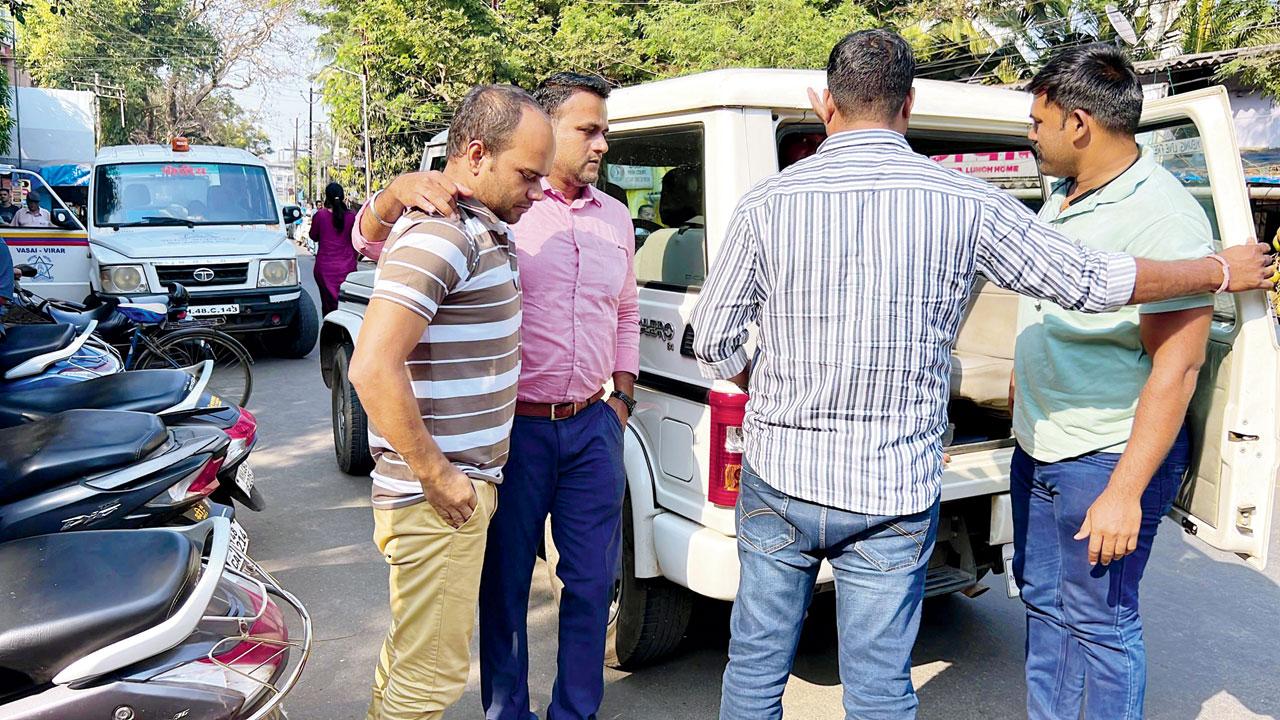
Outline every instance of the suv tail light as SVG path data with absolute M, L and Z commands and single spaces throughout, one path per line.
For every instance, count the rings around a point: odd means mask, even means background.
M 708 501 L 718 506 L 731 507 L 735 505 L 738 497 L 742 465 L 743 439 L 742 426 L 748 395 L 742 392 L 714 389 L 709 392 L 708 400 L 711 411 L 711 447 L 707 494 Z

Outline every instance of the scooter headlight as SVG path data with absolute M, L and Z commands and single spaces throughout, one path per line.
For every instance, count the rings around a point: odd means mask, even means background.
M 129 294 L 143 292 L 148 290 L 145 274 L 141 265 L 115 265 L 100 267 L 100 283 L 105 294 Z

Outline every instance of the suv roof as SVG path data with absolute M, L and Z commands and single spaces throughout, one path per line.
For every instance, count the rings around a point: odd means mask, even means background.
M 168 145 L 149 144 L 147 145 L 133 145 L 111 146 L 100 149 L 95 159 L 95 164 L 147 162 L 205 162 L 232 163 L 246 165 L 265 166 L 262 160 L 243 149 L 203 145 L 191 145 L 188 152 L 175 152 Z
M 826 87 L 825 71 L 785 69 L 724 69 L 618 88 L 611 93 L 608 102 L 609 120 L 614 122 L 722 107 L 747 107 L 812 112 L 806 90 L 812 88 L 820 91 Z M 1029 123 L 1030 97 L 1024 92 L 1003 88 L 948 81 L 917 79 L 913 83 L 918 93 L 911 123 L 916 130 L 943 130 L 972 129 L 976 123 L 986 125 L 997 124 L 1012 132 L 1023 133 Z M 445 144 L 449 132 L 443 131 L 430 138 L 427 148 Z
M 608 101 L 610 122 L 643 117 L 722 107 L 745 107 L 811 111 L 806 88 L 820 90 L 826 87 L 826 71 L 782 69 L 728 69 L 700 73 L 621 88 L 611 94 Z M 928 118 L 965 118 L 1002 123 L 1027 124 L 1030 100 L 1026 93 L 1007 89 L 956 82 L 916 79 L 917 99 L 913 115 L 913 125 L 930 125 Z

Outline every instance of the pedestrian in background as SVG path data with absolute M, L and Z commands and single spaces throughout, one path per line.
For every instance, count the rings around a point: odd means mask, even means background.
M 1000 286 L 1094 314 L 1126 305 L 1212 291 L 1224 282 L 1225 268 L 1213 259 L 1160 262 L 1089 249 L 1038 221 L 1019 201 L 984 181 L 945 169 L 913 150 L 905 138 L 914 102 L 914 57 L 905 39 L 879 29 L 855 32 L 841 40 L 829 55 L 826 94 L 812 101 L 829 135 L 814 154 L 759 183 L 743 197 L 729 221 L 726 236 L 693 313 L 694 351 L 705 375 L 751 386 L 744 424 L 745 449 L 736 519 L 741 579 L 731 618 L 731 637 L 720 710 L 722 720 L 775 720 L 782 715 L 782 697 L 822 559 L 835 569 L 840 672 L 846 718 L 900 720 L 916 717 L 917 700 L 909 673 L 926 578 L 937 532 L 951 353 L 977 272 Z M 1231 290 L 1268 288 L 1265 249 L 1257 243 L 1226 250 Z M 756 361 L 750 365 L 745 347 L 751 325 L 758 325 Z
M 541 180 L 552 168 L 554 142 L 549 118 L 526 92 L 510 86 L 480 86 L 466 95 L 451 123 L 445 177 L 474 189 L 473 198 L 459 202 L 456 220 L 415 211 L 400 217 L 380 261 L 349 374 L 369 416 L 376 544 L 389 566 L 391 624 L 378 662 L 368 720 L 436 720 L 462 695 L 470 668 L 470 647 L 488 532 L 497 504 L 497 485 L 504 482 L 521 359 L 521 297 L 516 255 L 507 223 L 514 223 L 542 195 Z
M 325 189 L 324 208 L 316 212 L 310 223 L 309 237 L 316 244 L 314 274 L 320 297 L 322 314 L 326 315 L 337 308 L 339 288 L 345 279 L 357 266 L 358 257 L 350 241 L 356 215 L 344 202 L 344 189 L 338 182 L 330 182 Z
M 40 205 L 40 197 L 34 192 L 29 192 L 26 198 L 25 205 L 15 213 L 9 224 L 14 227 L 28 227 L 43 228 L 52 227 L 51 213 Z
M 625 425 L 634 407 L 633 390 L 639 367 L 639 311 L 633 265 L 634 228 L 626 205 L 595 187 L 608 146 L 606 102 L 611 88 L 600 78 L 565 72 L 548 77 L 532 94 L 553 120 L 556 137 L 555 166 L 542 185 L 544 195 L 514 228 L 524 296 L 523 360 L 507 476 L 499 491 L 499 508 L 491 526 L 480 595 L 481 698 L 488 720 L 526 720 L 538 717 L 530 712 L 527 618 L 531 577 L 548 515 L 559 558 L 556 574 L 564 584 L 559 610 L 557 672 L 546 717 L 550 720 L 585 720 L 595 717 L 604 695 L 603 667 L 609 608 L 620 547 L 625 476 L 622 454 Z M 412 205 L 452 214 L 458 194 L 470 192 L 434 171 L 403 175 L 365 205 L 354 241 L 363 253 L 376 255 L 387 223 Z M 613 391 L 606 401 L 604 385 L 612 380 Z

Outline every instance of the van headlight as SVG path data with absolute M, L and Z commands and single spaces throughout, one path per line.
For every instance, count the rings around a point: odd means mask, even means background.
M 103 292 L 109 294 L 130 294 L 148 291 L 145 274 L 141 265 L 114 265 L 100 267 L 100 282 Z
M 285 260 L 265 260 L 260 262 L 259 267 L 258 287 L 280 287 L 298 285 L 297 264 L 295 258 Z

